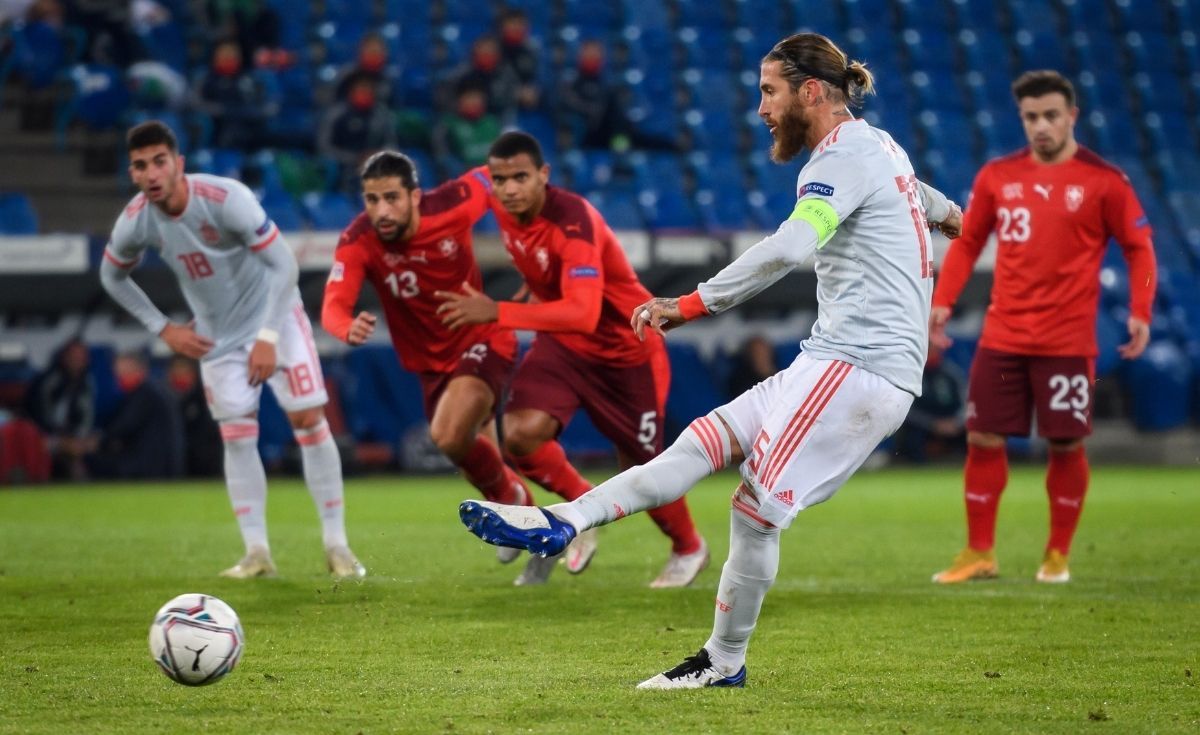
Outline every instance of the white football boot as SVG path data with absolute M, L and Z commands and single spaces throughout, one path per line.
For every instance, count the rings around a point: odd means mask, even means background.
M 514 586 L 535 586 L 545 584 L 559 560 L 563 554 L 552 556 L 543 556 L 536 554 L 530 554 L 529 559 L 523 571 L 514 581 Z
M 328 569 L 333 576 L 339 579 L 345 579 L 349 578 L 360 579 L 366 576 L 367 571 L 347 546 L 342 545 L 326 548 L 326 554 Z
M 702 570 L 708 566 L 710 561 L 709 550 L 706 543 L 702 539 L 700 548 L 695 552 L 688 554 L 680 554 L 672 553 L 659 576 L 648 585 L 652 588 L 669 588 L 684 587 L 690 585 Z
M 711 687 L 744 688 L 746 680 L 746 667 L 742 666 L 739 670 L 731 675 L 727 675 L 718 670 L 706 649 L 702 648 L 697 654 L 687 657 L 679 666 L 650 678 L 638 684 L 637 689 L 658 690 L 693 689 Z
M 220 576 L 235 579 L 247 579 L 259 577 L 272 577 L 276 575 L 276 568 L 271 558 L 269 550 L 265 547 L 259 546 L 254 546 L 248 549 L 244 557 L 233 566 L 220 572 Z
M 596 552 L 598 543 L 598 530 L 593 528 L 581 532 L 569 546 L 563 556 L 563 560 L 569 573 L 574 574 L 582 573 L 588 566 Z

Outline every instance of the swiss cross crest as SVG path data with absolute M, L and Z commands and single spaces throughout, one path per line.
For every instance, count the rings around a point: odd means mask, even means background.
M 1002 197 L 1006 200 L 1010 200 L 1023 198 L 1023 184 L 1019 182 L 1005 184 L 1002 188 Z
M 535 252 L 535 259 L 542 271 L 544 272 L 549 269 L 549 256 L 547 252 L 544 248 L 538 248 Z
M 388 252 L 383 254 L 384 263 L 390 268 L 394 268 L 406 261 L 405 257 L 403 255 L 395 253 Z
M 213 225 L 205 221 L 199 228 L 199 233 L 202 239 L 209 245 L 216 245 L 220 240 L 220 233 Z
M 457 242 L 452 238 L 444 238 L 439 244 L 439 251 L 441 255 L 447 258 L 451 258 L 456 255 L 459 247 Z
M 1082 205 L 1084 198 L 1084 187 L 1077 185 L 1068 185 L 1065 190 L 1065 201 L 1068 211 L 1075 212 L 1079 210 Z

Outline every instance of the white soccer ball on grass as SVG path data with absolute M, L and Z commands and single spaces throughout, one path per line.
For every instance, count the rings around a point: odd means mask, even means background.
M 156 614 L 150 628 L 149 643 L 152 658 L 166 676 L 179 683 L 190 686 L 202 686 L 216 682 L 233 670 L 241 656 L 244 643 L 244 635 L 238 616 L 228 604 L 213 596 L 189 592 L 179 596 L 166 603 Z

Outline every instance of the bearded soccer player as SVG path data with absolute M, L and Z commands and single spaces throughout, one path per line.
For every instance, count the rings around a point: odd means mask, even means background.
M 301 449 L 305 481 L 320 514 L 329 569 L 337 577 L 363 577 L 366 571 L 348 548 L 344 524 L 344 503 L 340 456 L 322 409 L 328 400 L 310 326 L 297 287 L 298 265 L 288 245 L 248 188 L 229 178 L 186 173 L 173 131 L 159 121 L 147 121 L 127 131 L 131 178 L 141 191 L 116 221 L 99 274 L 105 291 L 175 352 L 198 360 L 212 417 L 218 422 L 224 446 L 224 470 L 228 491 L 246 548 L 245 557 L 221 575 L 238 579 L 276 574 L 269 549 L 265 516 L 266 478 L 257 446 L 259 433 L 257 411 L 263 384 L 269 385 L 287 415 Z M 175 274 L 195 319 L 193 324 L 172 323 L 128 276 L 147 249 L 154 249 Z
M 988 163 L 977 175 L 965 219 L 963 236 L 948 251 L 933 299 L 931 338 L 946 345 L 944 326 L 990 234 L 995 233 L 998 243 L 992 298 L 970 374 L 968 394 L 968 453 L 963 481 L 969 540 L 949 568 L 933 576 L 936 583 L 952 583 L 996 577 L 999 568 L 993 546 L 998 504 L 1008 478 L 1005 436 L 1028 436 L 1034 414 L 1039 434 L 1049 441 L 1049 458 L 1046 482 L 1050 508 L 1050 534 L 1035 580 L 1050 583 L 1069 582 L 1068 556 L 1088 488 L 1089 468 L 1083 444 L 1091 430 L 1099 272 L 1109 238 L 1117 238 L 1129 267 L 1131 299 L 1127 328 L 1131 340 L 1118 348 L 1121 357 L 1134 360 L 1146 348 L 1157 275 L 1150 228 L 1130 182 L 1121 171 L 1075 141 L 1073 130 L 1078 116 L 1073 85 L 1055 71 L 1033 71 L 1019 77 L 1012 86 L 1029 147 Z
M 353 346 L 362 345 L 373 333 L 377 317 L 366 311 L 352 315 L 364 281 L 370 281 L 380 298 L 393 344 L 404 368 L 418 375 L 424 392 L 425 409 L 434 443 L 490 501 L 530 505 L 532 498 L 520 477 L 505 464 L 495 440 L 493 419 L 514 365 L 517 346 L 514 332 L 491 323 L 453 331 L 442 324 L 437 310 L 441 302 L 432 295 L 440 289 L 458 288 L 465 282 L 478 289 L 483 281 L 473 253 L 471 227 L 486 211 L 491 182 L 478 171 L 422 193 L 413 161 L 400 152 L 381 151 L 368 158 L 361 171 L 365 208 L 341 235 L 324 295 L 322 326 L 332 335 Z M 513 561 L 519 552 L 508 548 L 497 553 L 502 564 Z
M 537 338 L 519 366 L 504 415 L 504 446 L 524 475 L 569 501 L 589 492 L 591 485 L 569 464 L 557 437 L 581 406 L 604 435 L 615 443 L 622 468 L 647 462 L 661 451 L 661 436 L 670 372 L 665 347 L 657 336 L 641 342 L 628 329 L 628 312 L 651 295 L 639 282 L 620 245 L 600 214 L 584 198 L 548 184 L 549 171 L 537 140 L 522 131 L 500 135 L 490 148 L 487 166 L 494 188 L 492 207 L 499 220 L 506 249 L 535 299 L 532 303 L 495 302 L 473 288 L 464 293 L 444 293 L 441 310 L 447 325 L 456 330 L 480 323 L 537 331 Z M 708 547 L 696 528 L 683 498 L 648 513 L 672 542 L 672 555 L 651 587 L 677 587 L 689 585 L 708 564 Z M 583 572 L 596 550 L 596 535 L 583 533 L 565 556 L 568 572 Z M 533 556 L 516 584 L 540 584 L 547 580 L 556 559 Z
M 647 300 L 631 313 L 634 332 L 643 336 L 729 309 L 765 289 L 812 256 L 816 261 L 818 317 L 799 357 L 787 368 L 691 424 L 674 444 L 647 464 L 627 470 L 574 501 L 544 508 L 525 508 L 466 501 L 459 508 L 464 524 L 487 542 L 529 549 L 533 553 L 556 553 L 581 531 L 681 497 L 703 477 L 734 462 L 740 465 L 742 481 L 732 498 L 730 552 L 718 586 L 713 633 L 703 647 L 676 667 L 641 682 L 639 689 L 673 689 L 745 686 L 747 648 L 764 599 L 778 572 L 780 535 L 800 511 L 831 498 L 880 443 L 901 424 L 922 383 L 933 276 L 928 225 L 932 220 L 953 237 L 960 222 L 956 207 L 917 180 L 907 155 L 887 133 L 853 117 L 848 107 L 874 88 L 871 74 L 823 36 L 805 32 L 780 41 L 761 61 L 759 114 L 773 134 L 772 159 L 788 162 L 806 148 L 813 151 L 797 182 L 798 201 L 790 217 L 778 229 L 685 297 Z

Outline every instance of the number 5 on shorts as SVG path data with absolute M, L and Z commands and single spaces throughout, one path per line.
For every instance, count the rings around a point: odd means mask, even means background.
M 641 415 L 637 440 L 646 451 L 650 453 L 654 452 L 656 448 L 655 443 L 657 432 L 657 411 L 647 411 Z

